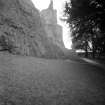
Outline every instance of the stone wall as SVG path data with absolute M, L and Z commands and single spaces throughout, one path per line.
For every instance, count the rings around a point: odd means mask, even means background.
M 61 49 L 55 44 L 51 41 L 50 40 L 46 34 L 46 30 L 44 29 L 44 25 L 41 20 L 43 20 L 42 19 L 39 12 L 34 6 L 31 1 L 32 0 L 0 0 L 0 32 L 0 36 L 3 35 L 10 39 L 16 47 L 14 52 L 13 53 L 24 55 L 41 57 L 50 58 L 58 58 L 64 55 Z

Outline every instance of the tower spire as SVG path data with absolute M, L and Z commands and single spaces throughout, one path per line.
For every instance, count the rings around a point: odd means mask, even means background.
M 50 0 L 49 8 L 52 9 L 53 9 L 53 0 Z

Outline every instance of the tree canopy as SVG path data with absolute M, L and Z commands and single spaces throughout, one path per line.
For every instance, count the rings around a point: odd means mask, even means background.
M 72 39 L 73 45 L 75 49 L 84 49 L 86 53 L 86 57 L 88 51 L 92 51 L 93 53 L 93 58 L 95 55 L 95 53 L 103 53 L 101 52 L 105 51 L 104 45 L 105 43 L 105 12 L 105 1 L 103 0 L 70 0 L 70 1 L 65 3 L 65 9 L 64 11 L 65 15 L 67 18 L 66 20 L 70 27 L 72 32 Z M 91 43 L 92 47 L 90 45 Z

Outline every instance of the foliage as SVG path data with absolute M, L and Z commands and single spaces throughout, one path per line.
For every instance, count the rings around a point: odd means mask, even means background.
M 102 52 L 103 52 L 105 48 L 104 49 L 103 42 L 104 44 L 105 42 L 104 34 L 105 32 L 105 21 L 104 17 L 105 11 L 105 1 L 103 0 L 72 0 L 70 2 L 66 2 L 65 4 L 65 8 L 64 13 L 65 11 L 65 15 L 67 18 L 67 20 L 66 20 L 70 27 L 72 32 L 73 43 L 73 47 L 76 49 L 81 49 L 85 50 L 86 54 L 87 57 L 87 51 L 92 51 L 93 53 L 93 58 L 95 55 L 95 53 Z M 101 43 L 99 43 L 99 40 L 101 40 L 102 43 Z M 90 45 L 91 42 L 92 48 Z
M 7 51 L 11 53 L 12 53 L 15 47 L 14 48 L 13 42 L 6 37 L 7 36 L 1 35 L 0 38 L 0 42 L 1 50 L 3 51 Z

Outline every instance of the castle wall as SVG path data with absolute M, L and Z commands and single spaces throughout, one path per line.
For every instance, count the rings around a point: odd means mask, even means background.
M 42 18 L 42 22 L 44 25 L 45 30 L 47 35 L 50 39 L 51 41 L 52 39 L 53 43 L 57 45 L 62 48 L 63 47 L 64 47 L 62 35 L 63 31 L 62 33 L 62 27 L 61 26 L 57 24 L 57 12 L 54 8 L 53 10 L 53 6 L 50 4 L 48 8 L 44 10 L 42 10 L 40 14 Z
M 44 9 L 41 13 L 41 16 L 44 20 L 45 24 L 54 24 L 52 25 L 57 24 L 57 11 L 56 10 L 46 9 L 45 11 Z
M 39 11 L 34 7 L 31 1 L 32 0 L 0 0 L 0 4 L 2 4 L 2 6 L 0 6 L 0 36 L 5 36 L 6 40 L 14 46 L 12 53 L 17 54 L 31 56 L 43 57 L 48 58 L 59 58 L 63 56 L 64 54 L 62 50 L 55 44 L 51 41 L 49 39 L 46 35 L 44 24 L 42 24 L 42 19 L 41 19 Z M 2 49 L 2 44 L 1 47 Z

